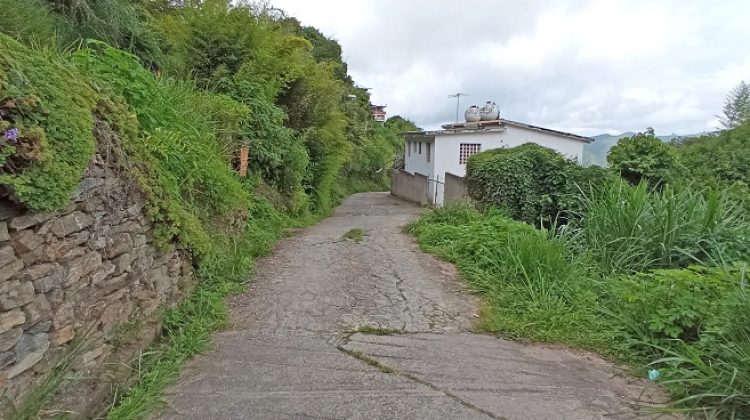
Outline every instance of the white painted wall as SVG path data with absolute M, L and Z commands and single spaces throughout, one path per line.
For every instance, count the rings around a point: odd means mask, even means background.
M 427 176 L 429 180 L 435 179 L 435 136 L 407 136 L 404 153 L 405 159 L 405 165 L 404 170 L 412 174 L 417 173 Z M 428 192 L 430 197 L 434 197 L 435 189 L 435 183 L 430 181 Z M 428 163 L 428 146 L 430 150 L 430 160 Z M 421 141 L 421 154 L 419 145 Z
M 481 144 L 481 151 L 502 147 L 513 147 L 532 142 L 553 149 L 570 158 L 581 162 L 582 158 L 584 142 L 578 140 L 536 130 L 507 125 L 504 130 L 488 131 L 467 131 L 455 134 L 449 133 L 441 133 L 434 136 L 424 136 L 421 156 L 418 152 L 418 148 L 412 145 L 411 156 L 406 149 L 405 158 L 405 171 L 412 173 L 416 172 L 426 175 L 431 179 L 439 182 L 431 182 L 430 189 L 431 196 L 435 195 L 434 187 L 437 186 L 437 204 L 443 204 L 443 184 L 446 172 L 463 177 L 466 172 L 466 165 L 460 163 L 460 143 L 467 143 Z M 430 162 L 426 161 L 426 143 L 435 141 Z M 414 142 L 420 138 L 410 137 Z
M 586 143 L 583 141 L 539 131 L 517 127 L 507 126 L 506 132 L 504 138 L 506 147 L 512 147 L 531 142 L 550 148 L 557 151 L 563 155 L 582 163 L 583 147 Z
M 434 148 L 434 136 L 422 136 L 424 137 L 407 138 L 405 145 L 405 170 L 410 173 L 419 173 L 423 175 L 432 176 L 434 172 L 435 165 L 434 158 L 435 153 Z M 430 144 L 431 152 L 430 150 L 431 156 L 430 162 L 427 161 L 427 153 L 428 143 Z M 421 154 L 419 147 L 420 142 L 422 143 L 421 148 Z M 411 147 L 411 153 L 409 150 Z

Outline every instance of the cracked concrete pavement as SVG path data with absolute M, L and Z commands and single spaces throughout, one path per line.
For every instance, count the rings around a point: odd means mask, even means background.
M 658 391 L 622 375 L 617 368 L 593 355 L 556 347 L 522 344 L 470 331 L 478 301 L 464 290 L 453 267 L 419 251 L 412 239 L 401 232 L 403 225 L 417 218 L 421 209 L 382 193 L 366 193 L 350 196 L 331 217 L 280 242 L 272 255 L 259 262 L 255 280 L 246 293 L 230 298 L 232 328 L 215 334 L 212 350 L 192 361 L 184 370 L 178 383 L 167 391 L 167 407 L 158 418 L 177 419 L 561 419 L 639 418 L 648 416 L 635 410 L 639 403 L 660 398 Z M 359 243 L 341 238 L 352 228 L 364 229 L 365 237 Z M 395 331 L 387 335 L 352 333 L 361 327 Z

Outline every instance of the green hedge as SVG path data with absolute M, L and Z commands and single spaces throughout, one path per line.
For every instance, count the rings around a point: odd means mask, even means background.
M 566 219 L 572 216 L 580 206 L 578 202 L 579 188 L 584 189 L 595 188 L 611 177 L 609 172 L 604 169 L 596 167 L 584 168 L 553 150 L 533 143 L 529 143 L 513 148 L 494 149 L 472 156 L 467 163 L 467 183 L 469 195 L 479 203 L 501 207 L 513 218 L 535 225 L 547 226 L 560 218 Z

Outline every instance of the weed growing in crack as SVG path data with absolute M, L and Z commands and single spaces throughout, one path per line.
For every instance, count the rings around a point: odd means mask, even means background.
M 395 370 L 389 366 L 367 355 L 360 351 L 356 350 L 350 350 L 345 348 L 341 346 L 337 346 L 337 349 L 342 352 L 361 361 L 366 364 L 378 368 L 381 372 L 390 374 L 395 372 Z
M 356 328 L 353 332 L 355 333 L 359 333 L 371 335 L 387 336 L 397 334 L 403 333 L 403 331 L 401 330 L 385 328 L 378 327 L 366 325 L 364 325 Z
M 358 228 L 353 228 L 346 232 L 343 236 L 344 240 L 345 239 L 351 240 L 357 243 L 359 243 L 363 240 L 364 236 L 364 232 L 362 229 Z

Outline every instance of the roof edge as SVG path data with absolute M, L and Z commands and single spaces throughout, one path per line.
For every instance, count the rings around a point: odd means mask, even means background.
M 504 119 L 500 119 L 501 122 L 509 126 L 544 132 L 554 134 L 563 137 L 571 138 L 576 140 L 581 141 L 588 143 L 592 143 L 595 138 L 582 136 L 567 132 L 541 127 L 515 121 Z

